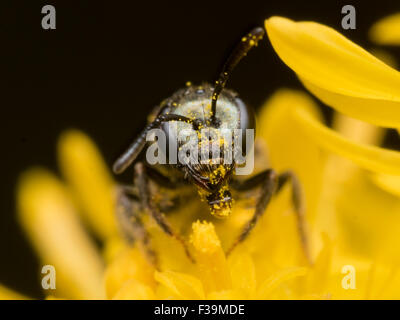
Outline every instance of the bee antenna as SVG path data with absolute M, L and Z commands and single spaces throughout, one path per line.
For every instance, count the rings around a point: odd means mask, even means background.
M 220 94 L 224 88 L 233 70 L 240 60 L 255 46 L 257 46 L 258 42 L 262 39 L 265 33 L 261 27 L 257 27 L 253 29 L 248 34 L 244 36 L 234 49 L 225 63 L 220 73 L 218 78 L 215 82 L 214 90 L 212 95 L 211 116 L 211 121 L 214 125 L 218 125 L 218 120 L 216 117 L 216 105 Z

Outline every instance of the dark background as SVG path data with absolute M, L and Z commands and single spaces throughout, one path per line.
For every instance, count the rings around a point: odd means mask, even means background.
M 85 131 L 96 141 L 109 166 L 130 139 L 145 125 L 146 117 L 151 108 L 190 80 L 195 84 L 213 79 L 232 45 L 252 27 L 263 24 L 264 19 L 273 15 L 281 15 L 297 20 L 314 20 L 335 28 L 357 43 L 367 48 L 371 47 L 367 40 L 367 30 L 372 23 L 381 17 L 400 10 L 399 1 L 267 1 L 188 1 L 184 2 L 162 1 L 37 1 L 1 0 L 0 11 L 0 103 L 1 120 L 0 131 L 1 154 L 0 251 L 0 282 L 24 293 L 37 297 L 41 296 L 38 277 L 39 263 L 16 221 L 15 202 L 15 190 L 17 178 L 20 172 L 34 165 L 45 166 L 57 172 L 55 149 L 57 137 L 65 129 L 74 127 Z M 276 89 L 282 86 L 301 87 L 293 73 L 278 60 L 267 39 L 239 65 L 228 85 L 238 91 L 244 100 L 257 107 Z M 341 30 L 341 7 L 346 4 L 355 5 L 357 12 L 357 30 Z M 46 4 L 55 5 L 57 12 L 57 30 L 43 30 L 41 26 L 41 7 Z M 391 48 L 393 53 L 400 57 L 399 49 Z M 324 109 L 328 119 L 330 112 Z

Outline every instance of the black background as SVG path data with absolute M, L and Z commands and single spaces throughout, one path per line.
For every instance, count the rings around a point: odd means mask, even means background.
M 213 79 L 232 45 L 252 27 L 263 24 L 264 19 L 273 15 L 281 15 L 297 20 L 313 20 L 329 25 L 364 47 L 371 48 L 367 40 L 367 29 L 377 19 L 400 10 L 400 2 L 396 1 L 256 1 L 188 1 L 184 2 L 162 1 L 38 1 L 2 0 L 0 7 L 0 108 L 1 112 L 0 139 L 1 146 L 0 259 L 0 282 L 27 294 L 37 297 L 41 296 L 38 277 L 39 263 L 15 219 L 15 190 L 17 178 L 20 172 L 34 165 L 45 166 L 57 172 L 55 149 L 58 134 L 68 128 L 78 128 L 89 134 L 97 143 L 109 165 L 130 140 L 145 124 L 146 116 L 151 108 L 190 80 L 196 84 Z M 256 108 L 274 91 L 281 86 L 301 87 L 293 73 L 278 60 L 267 39 L 237 67 L 229 85 L 241 94 L 242 98 Z M 341 7 L 346 4 L 354 4 L 357 12 L 357 30 L 341 30 Z M 46 4 L 55 5 L 57 12 L 57 30 L 43 30 L 41 26 L 41 7 Z M 399 56 L 399 49 L 390 48 Z

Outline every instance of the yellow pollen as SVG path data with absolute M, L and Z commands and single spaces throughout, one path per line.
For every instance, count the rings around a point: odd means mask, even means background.
M 196 221 L 192 226 L 193 231 L 190 237 L 190 241 L 194 248 L 195 258 L 196 258 L 199 275 L 204 285 L 206 292 L 225 290 L 230 289 L 232 285 L 231 282 L 231 278 L 225 255 L 222 249 L 220 241 L 215 231 L 214 226 L 211 222 L 205 222 Z
M 193 231 L 190 240 L 196 250 L 201 252 L 210 254 L 216 251 L 221 248 L 220 242 L 215 232 L 213 223 L 203 222 L 198 221 L 192 224 Z

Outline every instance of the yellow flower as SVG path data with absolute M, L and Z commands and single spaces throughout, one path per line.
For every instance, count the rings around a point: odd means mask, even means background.
M 400 127 L 400 94 L 398 90 L 400 83 L 400 73 L 387 65 L 331 28 L 312 22 L 295 22 L 285 18 L 277 17 L 272 17 L 265 22 L 269 38 L 275 50 L 283 61 L 294 70 L 307 89 L 328 105 L 345 114 L 377 125 L 396 128 Z
M 330 155 L 327 161 L 321 199 L 321 213 L 330 211 L 336 217 L 325 222 L 331 232 L 334 228 L 342 235 L 343 247 L 346 251 L 369 257 L 377 261 L 391 262 L 385 267 L 396 270 L 398 266 L 399 242 L 396 235 L 399 231 L 398 223 L 400 210 L 398 198 L 400 182 L 399 161 L 399 152 L 379 148 L 385 129 L 376 126 L 399 128 L 398 121 L 400 114 L 399 96 L 397 86 L 400 82 L 400 73 L 376 58 L 332 29 L 314 22 L 294 22 L 286 18 L 272 17 L 265 22 L 269 38 L 275 50 L 282 60 L 295 72 L 306 88 L 322 101 L 341 113 L 335 114 L 334 125 L 337 131 L 325 127 L 301 108 L 296 107 L 293 111 L 292 115 L 305 134 L 325 151 L 329 151 L 351 160 L 350 162 L 340 157 Z M 395 34 L 399 29 L 396 16 L 384 20 L 373 27 L 371 32 L 376 42 L 385 43 L 394 42 Z M 391 35 L 385 39 L 383 33 L 389 26 L 393 27 Z M 387 281 L 396 281 L 393 274 Z M 336 205 L 334 209 L 328 208 L 330 204 Z M 357 118 L 368 122 L 359 121 L 352 118 Z M 350 196 L 354 201 L 349 201 Z
M 368 292 L 371 281 L 377 277 L 370 274 L 369 261 L 354 257 L 345 258 L 342 252 L 334 254 L 334 242 L 327 237 L 313 236 L 314 242 L 321 241 L 322 250 L 314 251 L 315 263 L 312 267 L 305 263 L 297 232 L 295 219 L 290 204 L 290 195 L 287 189 L 274 200 L 248 240 L 243 243 L 227 258 L 224 251 L 252 211 L 238 203 L 230 220 L 217 224 L 193 221 L 190 243 L 197 262 L 193 266 L 185 256 L 180 244 L 163 233 L 149 220 L 148 228 L 153 236 L 156 252 L 160 255 L 161 265 L 157 271 L 136 246 L 130 248 L 123 245 L 113 231 L 108 238 L 104 238 L 103 258 L 98 254 L 92 241 L 84 232 L 77 213 L 80 201 L 86 203 L 90 199 L 73 198 L 75 184 L 64 184 L 46 170 L 35 169 L 21 176 L 19 192 L 20 219 L 36 249 L 41 256 L 44 264 L 55 265 L 57 272 L 57 289 L 51 296 L 66 298 L 158 299 L 163 298 L 192 299 L 277 299 L 286 298 L 315 299 L 375 296 Z M 324 163 L 323 157 L 314 158 L 320 153 L 317 148 L 299 129 L 289 115 L 294 101 L 308 109 L 310 115 L 318 115 L 318 110 L 311 100 L 304 94 L 287 90 L 279 92 L 269 100 L 259 120 L 269 129 L 259 135 L 275 148 L 271 161 L 280 169 L 297 164 L 299 175 L 305 178 L 305 186 L 310 195 L 310 204 L 318 198 L 314 193 L 319 189 L 315 183 L 320 180 L 320 170 L 310 170 L 309 164 L 320 168 Z M 86 158 L 65 157 L 71 161 L 70 168 L 77 168 L 76 174 L 83 168 L 101 168 L 92 172 L 100 187 L 108 179 L 103 166 L 92 166 L 93 163 L 103 163 L 94 146 L 84 134 L 73 131 L 64 134 L 60 140 L 60 150 L 76 150 L 84 144 L 88 149 L 82 152 L 95 156 Z M 347 263 L 357 267 L 357 294 L 347 291 L 341 287 L 341 267 Z M 98 219 L 92 220 L 89 225 L 96 231 L 108 219 L 99 215 Z M 277 144 L 280 134 L 285 134 L 290 150 Z M 108 187 L 100 194 L 102 198 L 112 198 L 113 194 Z M 299 151 L 294 147 L 310 151 L 301 153 L 295 161 L 291 153 Z M 175 220 L 184 220 L 185 210 L 178 214 Z M 286 129 L 280 124 L 283 118 L 290 129 Z M 84 221 L 95 214 L 84 214 Z M 95 208 L 99 212 L 103 212 L 102 208 Z M 102 271 L 103 262 L 107 267 Z M 307 165 L 302 170 L 301 163 Z
M 370 39 L 374 42 L 378 44 L 385 45 L 400 45 L 400 12 L 395 14 L 391 15 L 380 20 L 374 24 L 371 28 L 369 32 Z
M 399 128 L 400 106 L 400 96 L 397 89 L 400 82 L 400 73 L 376 58 L 363 49 L 330 28 L 314 22 L 295 22 L 285 18 L 273 17 L 265 21 L 266 27 L 269 37 L 274 48 L 280 57 L 297 75 L 304 85 L 308 89 L 322 101 L 336 110 L 351 117 L 366 121 L 372 124 L 386 127 Z M 313 139 L 324 148 L 347 157 L 355 162 L 364 169 L 379 173 L 375 178 L 378 183 L 385 184 L 388 191 L 396 188 L 397 175 L 399 175 L 399 153 L 369 145 L 361 145 L 350 141 L 316 124 L 312 124 L 305 114 L 299 109 L 296 110 L 298 119 L 302 118 L 304 129 L 309 132 L 309 137 Z M 397 15 L 377 23 L 370 32 L 377 34 L 376 39 L 383 36 L 382 32 L 372 31 L 376 29 L 386 29 L 386 22 L 390 22 L 393 29 L 399 30 L 399 24 L 395 25 Z M 393 175 L 386 178 L 381 174 Z
M 182 230 L 196 261 L 192 263 L 185 254 L 180 242 L 164 233 L 150 217 L 144 217 L 144 223 L 150 235 L 158 263 L 153 265 L 138 245 L 128 246 L 119 235 L 116 220 L 116 185 L 93 142 L 80 131 L 69 131 L 60 136 L 58 154 L 63 180 L 44 169 L 34 168 L 20 176 L 17 197 L 20 222 L 43 264 L 53 265 L 56 270 L 56 289 L 46 293 L 49 298 L 92 299 L 361 299 L 400 298 L 400 275 L 397 271 L 400 253 L 400 207 L 399 194 L 400 156 L 398 152 L 380 148 L 384 129 L 375 126 L 400 127 L 400 98 L 395 89 L 400 82 L 398 73 L 330 28 L 314 23 L 296 23 L 287 19 L 275 17 L 266 21 L 266 28 L 274 48 L 287 65 L 293 69 L 308 89 L 323 101 L 346 115 L 336 114 L 332 128 L 325 125 L 318 107 L 312 98 L 303 92 L 285 89 L 277 91 L 263 106 L 259 115 L 257 144 L 260 150 L 268 149 L 268 161 L 260 154 L 255 163 L 259 170 L 269 166 L 281 171 L 291 169 L 298 175 L 304 187 L 313 265 L 307 263 L 299 238 L 295 215 L 292 208 L 290 188 L 286 187 L 275 197 L 249 236 L 227 257 L 225 253 L 253 212 L 247 201 L 238 201 L 235 205 L 231 217 L 226 220 L 218 220 L 203 214 L 204 208 L 194 200 L 167 216 L 175 230 Z M 0 285 L 0 298 L 26 298 Z M 89 229 L 101 244 L 97 246 L 85 228 Z M 366 123 L 348 116 L 371 122 Z

